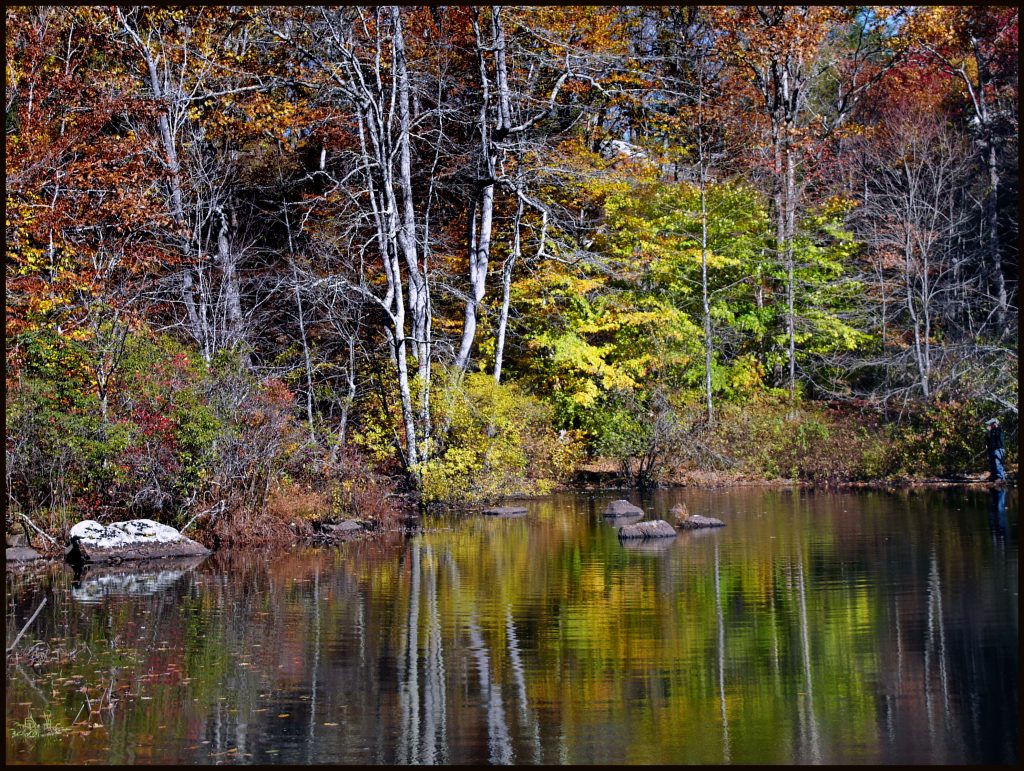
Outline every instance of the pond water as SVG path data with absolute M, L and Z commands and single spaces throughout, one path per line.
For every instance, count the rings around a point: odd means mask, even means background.
M 8 761 L 35 763 L 781 763 L 1015 763 L 1019 750 L 1018 525 L 1017 491 L 959 490 L 839 493 L 741 488 L 660 491 L 651 498 L 629 497 L 658 519 L 676 502 L 727 522 L 727 528 L 679 533 L 674 539 L 623 546 L 600 512 L 617 494 L 563 495 L 529 501 L 525 517 L 446 516 L 425 518 L 423 534 L 272 554 L 218 553 L 196 565 L 167 565 L 142 575 L 92 570 L 77 578 L 68 566 L 6 577 L 7 645 L 45 597 L 48 602 L 18 646 L 34 658 L 6 668 L 6 745 Z

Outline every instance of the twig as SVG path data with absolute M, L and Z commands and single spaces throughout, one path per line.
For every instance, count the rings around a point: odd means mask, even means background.
M 219 502 L 212 507 L 197 514 L 178 531 L 182 533 L 200 517 L 210 513 L 217 509 L 217 513 L 218 515 L 223 512 L 226 502 L 224 499 Z
M 59 543 L 52 537 L 46 533 L 33 523 L 27 516 L 22 513 L 19 513 L 22 519 L 34 529 L 38 533 L 47 539 L 55 546 L 59 547 Z
M 14 649 L 28 628 L 38 615 L 47 602 L 48 598 L 44 597 L 39 606 L 28 621 L 17 635 L 11 646 L 7 648 L 6 653 L 11 653 Z

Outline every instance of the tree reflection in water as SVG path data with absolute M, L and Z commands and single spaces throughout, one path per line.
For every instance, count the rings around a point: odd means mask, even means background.
M 429 519 L 422 535 L 346 544 L 335 550 L 298 549 L 286 554 L 217 554 L 150 593 L 113 587 L 86 594 L 64 567 L 7 576 L 7 627 L 10 641 L 45 595 L 49 601 L 20 644 L 38 660 L 11 662 L 7 670 L 8 755 L 27 762 L 491 763 L 794 763 L 1011 762 L 1018 748 L 1016 490 L 1004 491 L 1002 529 L 988 494 L 957 491 L 904 494 L 685 490 L 663 492 L 641 502 L 652 517 L 662 517 L 675 501 L 729 523 L 720 532 L 680 535 L 657 550 L 626 550 L 599 514 L 606 501 L 565 495 L 532 503 L 526 518 L 500 520 L 470 516 Z M 105 708 L 87 722 L 81 719 L 86 697 Z M 33 736 L 26 727 L 46 722 L 63 732 Z

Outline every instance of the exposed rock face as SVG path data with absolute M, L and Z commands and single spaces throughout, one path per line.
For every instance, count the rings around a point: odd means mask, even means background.
M 642 509 L 623 499 L 611 501 L 607 506 L 604 512 L 604 517 L 621 517 L 642 516 L 644 513 Z
M 519 506 L 503 506 L 484 509 L 483 514 L 491 516 L 508 517 L 522 516 L 528 514 L 528 508 Z
M 619 529 L 618 533 L 619 539 L 642 538 L 668 538 L 676 536 L 675 530 L 669 523 L 662 520 L 653 520 L 640 522 L 623 526 Z
M 343 520 L 339 522 L 324 522 L 314 523 L 315 536 L 319 541 L 336 542 L 346 540 L 350 537 L 365 530 L 365 526 L 359 522 L 354 520 Z
M 212 552 L 200 544 L 184 536 L 174 528 L 146 519 L 140 519 L 111 524 L 106 527 L 93 520 L 86 520 L 75 525 L 70 531 L 72 543 L 67 553 L 67 560 L 71 562 L 102 562 L 173 557 L 205 556 Z
M 360 523 L 353 520 L 344 520 L 337 523 L 328 523 L 323 526 L 323 529 L 328 532 L 337 534 L 360 531 L 364 529 Z
M 335 523 L 325 523 L 321 526 L 320 535 L 334 539 L 341 539 L 345 537 L 365 530 L 365 527 L 360 523 L 354 520 L 345 520 Z
M 705 528 L 724 527 L 725 523 L 720 520 L 714 518 L 706 517 L 699 515 L 692 515 L 683 520 L 681 520 L 678 525 L 681 529 L 696 529 Z
M 10 563 L 31 561 L 35 560 L 42 559 L 42 555 L 30 547 L 24 546 L 6 547 L 6 561 Z
M 25 534 L 8 534 L 6 537 L 6 546 L 11 548 L 18 547 L 25 547 L 29 546 Z

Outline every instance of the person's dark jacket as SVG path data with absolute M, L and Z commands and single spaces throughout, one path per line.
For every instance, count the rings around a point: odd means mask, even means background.
M 1002 429 L 998 425 L 986 431 L 986 448 L 989 453 L 991 453 L 997 450 L 1005 450 Z

